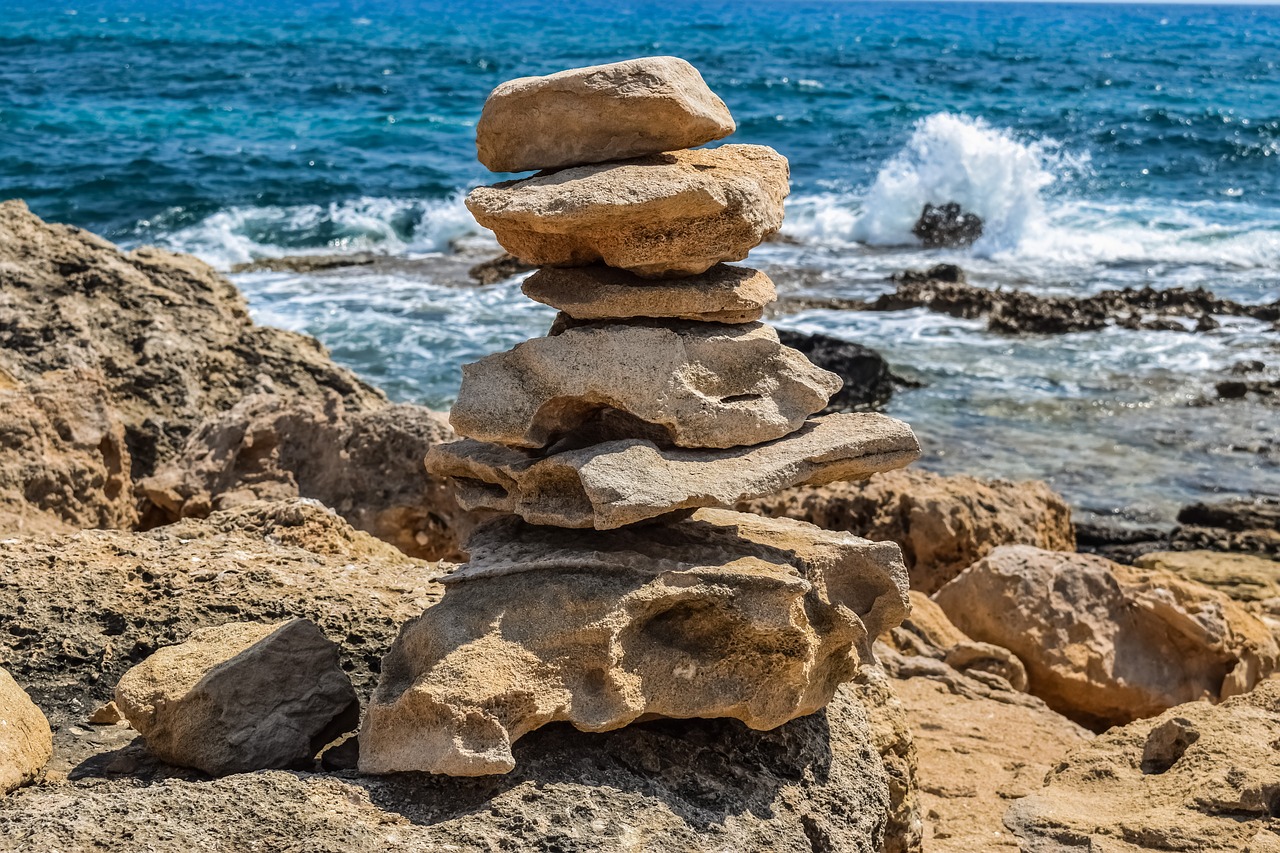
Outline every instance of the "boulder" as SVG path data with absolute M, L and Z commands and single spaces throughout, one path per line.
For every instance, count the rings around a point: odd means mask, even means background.
M 1280 650 L 1264 625 L 1220 593 L 1164 573 L 1129 569 L 1093 555 L 1050 552 L 1028 546 L 1001 546 L 970 567 L 937 592 L 934 598 L 954 623 L 972 638 L 1010 649 L 1026 666 L 1030 691 L 1059 712 L 1087 726 L 1100 729 L 1155 715 L 1183 702 L 1207 699 L 1213 702 L 1250 689 L 1275 670 Z
M 980 217 L 970 212 L 964 211 L 958 203 L 950 202 L 938 205 L 926 202 L 917 221 L 913 227 L 912 232 L 926 248 L 961 248 L 970 246 L 983 235 L 983 223 Z
M 1072 751 L 1049 772 L 1042 786 L 1012 804 L 1004 822 L 1017 834 L 1026 853 L 1053 853 L 1064 850 L 1093 850 L 1129 853 L 1152 850 L 1192 853 L 1261 853 L 1278 849 L 1280 838 L 1276 825 L 1277 780 L 1280 776 L 1280 681 L 1272 680 L 1260 684 L 1253 692 L 1232 698 L 1219 705 L 1195 702 L 1174 707 L 1157 717 L 1114 728 Z
M 1280 562 L 1252 555 L 1199 550 L 1152 552 L 1138 556 L 1135 564 L 1140 568 L 1166 572 L 1210 587 L 1223 593 L 1235 601 L 1248 604 L 1259 604 L 1280 599 Z
M 749 323 L 760 319 L 764 307 L 777 297 L 773 282 L 761 271 L 720 264 L 697 276 L 672 280 L 643 279 L 631 273 L 602 266 L 575 268 L 543 268 L 525 280 L 522 291 L 529 298 L 556 308 L 578 321 L 642 318 L 660 318 L 729 323 Z
M 455 479 L 460 504 L 467 509 L 487 509 L 518 514 L 531 523 L 577 528 L 612 529 L 683 509 L 725 507 L 793 485 L 865 478 L 875 472 L 902 467 L 919 456 L 919 444 L 906 423 L 877 414 L 844 414 L 811 420 L 791 435 L 746 449 L 718 450 L 665 449 L 640 439 L 617 440 L 540 457 L 499 445 L 467 440 L 432 447 L 425 464 L 434 475 Z
M 534 527 L 507 515 L 481 524 L 466 545 L 471 561 L 446 578 L 445 598 L 406 626 L 383 662 L 381 679 L 361 729 L 360 769 L 367 773 L 422 771 L 470 776 L 510 772 L 515 765 L 512 742 L 553 721 L 566 721 L 582 731 L 611 731 L 645 718 L 734 717 L 754 729 L 768 730 L 821 709 L 870 657 L 870 641 L 906 616 L 906 580 L 897 546 L 824 532 L 791 520 L 772 520 L 720 510 L 700 510 L 686 520 L 665 526 L 600 532 Z
M 655 56 L 563 71 L 545 76 L 517 78 L 500 84 L 488 97 L 475 131 L 479 161 L 493 172 L 549 170 L 695 147 L 733 134 L 736 126 L 725 104 L 707 86 L 699 72 L 685 60 L 669 56 Z
M 583 266 L 600 262 L 653 279 L 701 274 L 719 262 L 743 260 L 749 251 L 781 226 L 789 175 L 787 161 L 771 148 L 752 145 L 727 145 L 719 148 L 656 154 L 607 165 L 582 166 L 555 173 L 474 189 L 465 202 L 481 226 L 492 229 L 503 247 L 520 260 L 540 266 Z
M 52 755 L 52 734 L 48 721 L 27 694 L 4 668 L 0 668 L 0 796 L 5 794 L 29 782 L 39 774 Z
M 778 330 L 780 341 L 804 354 L 813 363 L 840 376 L 844 385 L 830 400 L 824 413 L 878 410 L 888 403 L 893 394 L 895 379 L 885 358 L 874 350 L 859 344 L 820 334 L 810 334 L 786 330 Z
M 881 639 L 902 654 L 926 656 L 939 660 L 959 672 L 979 671 L 1003 679 L 1012 690 L 1025 691 L 1028 685 L 1026 670 L 1021 661 L 1008 649 L 988 643 L 975 641 L 956 627 L 937 603 L 918 591 L 910 590 L 911 609 L 908 618 Z
M 359 718 L 359 704 L 349 678 L 339 666 L 339 648 L 309 619 L 291 619 L 277 624 L 233 623 L 196 630 L 181 644 L 163 648 L 123 675 L 115 690 L 115 701 L 124 717 L 146 740 L 149 750 L 166 762 L 218 775 L 303 765 L 337 735 L 354 728 Z
M 443 416 L 413 404 L 394 405 L 370 411 L 348 412 L 338 395 L 332 393 L 318 401 L 291 400 L 273 395 L 249 396 L 228 411 L 208 419 L 190 437 L 181 452 L 136 486 L 151 526 L 231 508 L 253 501 L 311 498 L 330 506 L 356 527 L 393 544 L 410 555 L 432 560 L 458 556 L 458 537 L 470 523 L 454 498 L 452 486 L 429 475 L 419 463 L 430 447 L 455 438 Z
M 652 437 L 683 447 L 723 448 L 767 442 L 793 432 L 839 388 L 839 378 L 810 364 L 801 354 L 780 344 L 773 329 L 762 324 L 732 325 L 672 322 L 652 325 L 600 324 L 569 329 L 553 336 L 533 339 L 464 367 L 462 384 L 449 420 L 461 436 L 520 447 L 540 448 L 585 429 L 594 431 L 595 442 L 611 437 Z M 610 420 L 621 414 L 621 429 L 611 429 Z
M 913 588 L 930 595 L 968 566 L 1002 544 L 1027 544 L 1050 550 L 1074 550 L 1074 536 L 1069 505 L 1045 484 L 1038 481 L 1014 482 L 962 476 L 943 476 L 918 469 L 880 473 L 863 482 L 799 488 L 742 504 L 738 508 L 772 516 L 797 518 L 828 529 L 848 531 L 867 538 L 893 540 L 902 547 Z

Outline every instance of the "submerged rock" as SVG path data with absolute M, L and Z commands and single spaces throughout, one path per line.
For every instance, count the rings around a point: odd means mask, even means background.
M 1092 555 L 1049 552 L 1026 546 L 1002 546 L 971 566 L 933 596 L 954 623 L 970 637 L 1012 650 L 1026 666 L 1030 691 L 1067 716 L 1090 727 L 1103 728 L 1154 715 L 1184 702 L 1206 699 L 1214 702 L 1248 690 L 1276 670 L 1280 649 L 1266 627 L 1221 593 L 1161 572 L 1128 569 Z
M 475 131 L 479 161 L 493 172 L 549 170 L 691 148 L 731 135 L 737 127 L 724 103 L 707 86 L 699 72 L 685 60 L 668 56 L 655 56 L 568 70 L 544 76 L 519 78 L 503 82 L 488 96 Z
M 640 439 L 616 440 L 539 458 L 504 446 L 467 440 L 433 447 L 427 458 L 427 468 L 438 476 L 456 479 L 460 504 L 468 509 L 486 509 L 515 513 L 531 523 L 573 528 L 611 529 L 649 519 L 677 510 L 730 505 L 796 485 L 862 479 L 874 473 L 903 467 L 919 456 L 919 444 L 907 424 L 881 415 L 832 415 L 811 421 L 794 433 L 766 444 L 728 450 L 665 449 Z
M 0 797 L 29 782 L 40 773 L 52 755 L 52 733 L 48 722 L 41 711 L 4 668 L 0 668 Z
M 471 561 L 443 581 L 449 586 L 441 602 L 407 625 L 384 661 L 381 682 L 370 703 L 361 732 L 360 770 L 373 773 L 419 770 L 465 776 L 510 772 L 515 763 L 510 744 L 530 731 L 554 721 L 567 721 L 583 731 L 609 731 L 647 717 L 734 717 L 757 729 L 771 729 L 822 708 L 869 658 L 872 639 L 903 619 L 907 606 L 905 573 L 897 546 L 821 531 L 808 525 L 717 510 L 700 510 L 687 520 L 661 527 L 601 532 L 540 528 L 506 516 L 481 525 L 467 545 Z M 510 594 L 517 575 L 522 595 Z
M 1214 705 L 1196 701 L 1170 709 L 1158 717 L 1114 728 L 1071 752 L 1049 772 L 1042 787 L 1012 804 L 1005 821 L 1029 853 L 1053 853 L 1064 850 L 1103 850 L 1127 853 L 1147 850 L 1228 853 L 1280 850 L 1280 834 L 1276 828 L 1277 782 L 1280 777 L 1280 681 L 1269 680 L 1251 692 Z
M 602 263 L 647 277 L 662 278 L 701 274 L 721 261 L 738 261 L 781 225 L 789 174 L 786 159 L 768 147 L 752 145 L 726 145 L 718 148 L 656 154 L 606 165 L 582 166 L 549 175 L 477 188 L 468 195 L 466 204 L 481 226 L 492 229 L 504 248 L 527 263 L 543 266 L 579 266 Z
M 310 620 L 294 619 L 279 623 L 233 623 L 195 630 L 183 643 L 161 649 L 125 674 L 116 687 L 115 700 L 129 724 L 145 738 L 149 749 L 164 761 L 217 775 L 296 766 L 309 761 L 327 742 L 356 726 L 360 706 L 348 677 L 339 666 L 339 648 Z
M 522 291 L 529 298 L 556 308 L 576 320 L 587 321 L 639 318 L 660 318 L 729 323 L 746 323 L 760 320 L 764 307 L 776 298 L 775 288 L 768 276 L 757 270 L 720 264 L 697 276 L 670 280 L 648 280 L 624 271 L 601 266 L 576 268 L 544 268 L 525 280 Z
M 478 440 L 532 448 L 543 447 L 585 426 L 605 409 L 629 415 L 627 434 L 636 435 L 636 421 L 650 426 L 645 432 L 682 447 L 724 448 L 773 440 L 794 431 L 838 390 L 839 378 L 810 364 L 801 354 L 780 344 L 773 329 L 760 324 L 734 325 L 671 322 L 651 325 L 600 324 L 570 329 L 550 337 L 536 338 L 464 367 L 462 384 L 449 420 L 459 434 Z
M 964 211 L 958 203 L 950 202 L 938 205 L 926 202 L 917 221 L 913 227 L 912 232 L 926 248 L 963 248 L 971 245 L 983 235 L 983 223 L 980 217 L 970 212 Z
M 471 266 L 468 271 L 469 277 L 482 286 L 493 285 L 519 274 L 532 271 L 535 267 L 522 261 L 507 252 L 496 257 Z
M 1015 482 L 962 476 L 943 476 L 918 469 L 880 473 L 863 482 L 797 488 L 742 504 L 739 508 L 768 515 L 796 518 L 828 529 L 846 531 L 871 539 L 896 541 L 902 548 L 913 588 L 929 595 L 1000 544 L 1027 544 L 1050 550 L 1066 551 L 1075 549 L 1070 508 L 1062 498 L 1040 481 Z

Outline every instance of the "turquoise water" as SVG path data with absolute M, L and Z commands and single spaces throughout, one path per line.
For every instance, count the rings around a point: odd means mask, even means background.
M 675 53 L 695 63 L 739 120 L 734 141 L 773 145 L 792 161 L 793 189 L 784 230 L 796 243 L 762 247 L 752 259 L 803 280 L 808 290 L 859 297 L 884 291 L 890 272 L 940 261 L 958 261 L 976 283 L 1075 293 L 1122 285 L 1199 286 L 1251 303 L 1280 298 L 1280 8 L 808 2 L 430 3 L 65 2 L 37 8 L 0 0 L 0 197 L 23 197 L 43 217 L 76 223 L 130 246 L 147 242 L 195 252 L 221 268 L 263 256 L 367 250 L 426 258 L 462 247 L 494 248 L 459 203 L 465 189 L 491 179 L 474 160 L 473 126 L 487 91 L 509 77 L 648 54 Z M 933 468 L 1048 479 L 1086 510 L 1161 521 L 1180 503 L 1220 493 L 1280 493 L 1277 409 L 1252 402 L 1190 406 L 1237 361 L 1252 358 L 1280 367 L 1276 333 L 1260 323 L 1232 321 L 1210 334 L 1117 331 L 1015 340 L 991 336 L 977 323 L 915 312 L 887 315 L 810 312 L 783 322 L 873 345 L 927 387 L 900 394 L 889 409 L 917 426 Z M 316 333 L 340 359 L 401 398 L 445 407 L 456 389 L 459 364 L 544 330 L 548 312 L 520 299 L 514 283 L 484 290 L 450 287 L 430 274 L 366 273 L 355 275 L 237 274 L 260 320 Z M 987 233 L 970 251 L 933 253 L 915 246 L 909 229 L 923 202 L 952 199 L 985 217 Z

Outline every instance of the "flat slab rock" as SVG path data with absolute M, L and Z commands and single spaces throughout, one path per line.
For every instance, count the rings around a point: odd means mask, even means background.
M 164 761 L 215 775 L 294 766 L 309 761 L 321 747 L 343 732 L 354 728 L 358 715 L 358 701 L 350 680 L 339 665 L 339 648 L 307 619 L 293 619 L 279 623 L 232 623 L 196 630 L 185 642 L 161 649 L 125 674 L 117 686 L 114 700 L 127 720 L 145 738 L 149 749 Z
M 747 323 L 760 320 L 765 306 L 776 300 L 776 289 L 771 279 L 763 272 L 747 268 L 718 264 L 701 275 L 671 280 L 645 279 L 625 271 L 602 266 L 574 268 L 545 267 L 524 280 L 522 291 L 529 298 L 556 308 L 576 320 L 585 321 L 638 318 L 663 318 L 726 323 Z
M 730 135 L 737 128 L 724 102 L 709 89 L 699 72 L 685 60 L 669 56 L 652 56 L 506 81 L 493 90 L 486 101 L 475 133 L 479 161 L 493 172 L 549 170 L 695 147 Z
M 717 148 L 655 154 L 607 164 L 576 167 L 551 174 L 474 189 L 466 199 L 466 205 L 481 225 L 492 230 L 503 247 L 517 258 L 537 266 L 582 266 L 601 263 L 655 279 L 701 274 L 721 261 L 738 261 L 782 224 L 784 200 L 789 193 L 787 160 L 768 146 L 728 145 Z
M 677 446 L 723 448 L 771 441 L 795 431 L 840 388 L 840 378 L 811 364 L 800 353 L 780 344 L 775 330 L 763 324 L 732 325 L 674 322 L 648 325 L 603 324 L 568 329 L 559 334 L 531 340 L 463 367 L 463 381 L 449 420 L 459 435 L 518 447 L 541 448 L 598 420 L 602 411 L 623 412 L 632 423 L 618 435 L 636 436 L 646 424 L 652 433 Z
M 34 779 L 44 767 L 52 755 L 52 734 L 50 726 L 44 715 L 27 694 L 5 669 L 0 668 L 0 796 Z
M 919 456 L 919 444 L 908 424 L 879 414 L 840 414 L 812 420 L 791 435 L 746 449 L 714 450 L 666 449 L 641 439 L 624 439 L 541 457 L 497 444 L 467 440 L 434 446 L 426 457 L 427 469 L 437 476 L 454 478 L 459 502 L 466 509 L 488 509 L 517 514 L 530 523 L 575 528 L 612 529 L 683 509 L 733 506 L 738 502 L 772 494 L 790 486 L 858 479 L 907 465 Z
M 903 621 L 908 609 L 906 575 L 897 546 L 819 530 L 809 525 L 718 510 L 702 510 L 675 524 L 602 532 L 536 527 L 507 515 L 482 524 L 467 543 L 472 561 L 443 580 L 447 591 L 439 603 L 406 625 L 383 662 L 382 679 L 368 707 L 360 737 L 362 773 L 421 771 L 462 776 L 507 773 L 516 766 L 511 743 L 548 723 L 565 720 L 582 731 L 607 732 L 646 718 L 734 718 L 763 731 L 822 709 L 870 658 L 873 637 Z

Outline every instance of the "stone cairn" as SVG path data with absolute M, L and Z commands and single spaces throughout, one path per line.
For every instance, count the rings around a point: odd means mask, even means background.
M 548 334 L 467 366 L 450 422 L 464 439 L 432 449 L 425 462 L 432 473 L 454 478 L 464 508 L 492 511 L 465 543 L 470 560 L 444 579 L 444 599 L 405 626 L 386 659 L 360 735 L 362 772 L 423 771 L 468 776 L 512 771 L 514 740 L 554 720 L 596 733 L 648 718 L 737 718 L 754 729 L 768 729 L 821 709 L 871 658 L 871 641 L 906 617 L 907 576 L 897 545 L 726 509 L 791 486 L 857 479 L 908 464 L 920 451 L 908 425 L 877 413 L 816 416 L 842 384 L 758 322 L 776 289 L 764 272 L 731 265 L 781 226 L 789 176 L 787 160 L 769 147 L 739 144 L 693 149 L 734 132 L 734 120 L 694 67 L 675 57 L 653 57 L 509 81 L 490 94 L 476 131 L 480 161 L 495 172 L 541 171 L 533 177 L 477 188 L 466 200 L 471 213 L 517 258 L 541 268 L 524 282 L 524 294 L 561 311 Z

